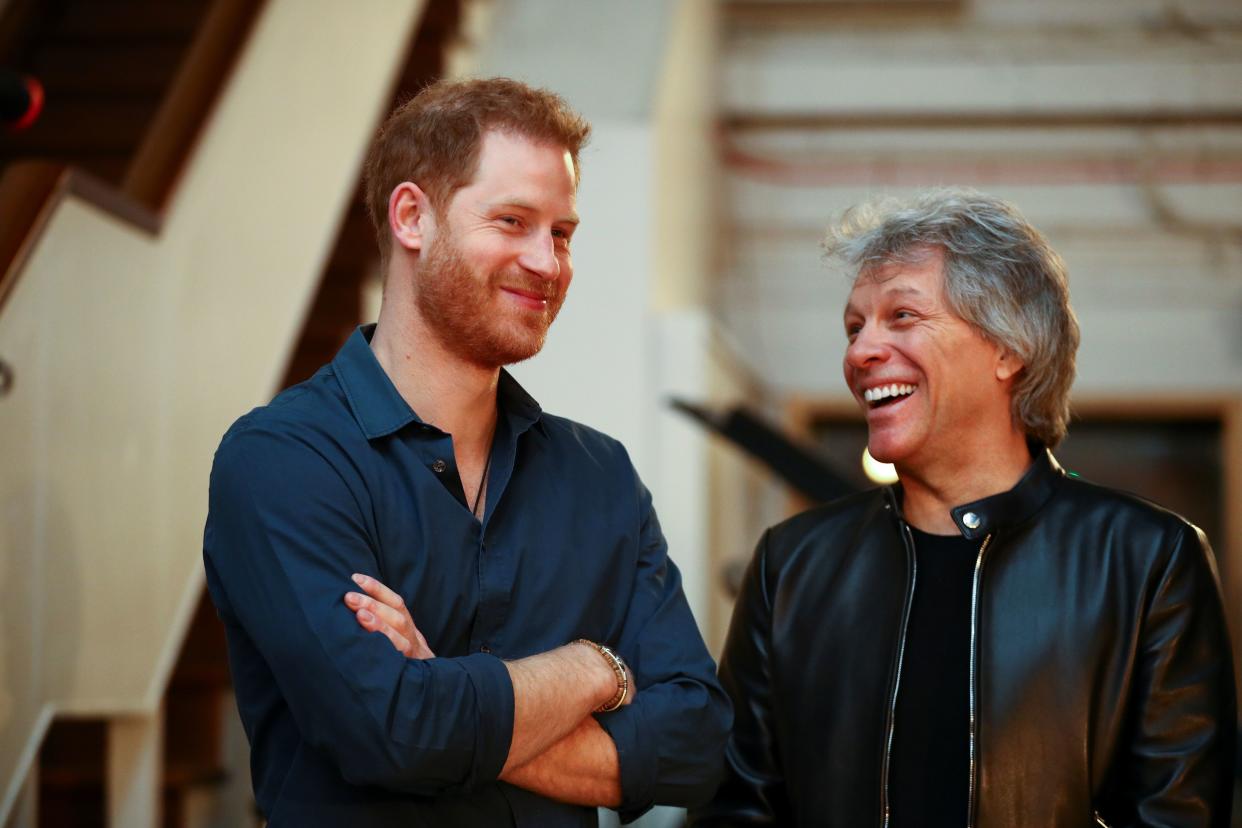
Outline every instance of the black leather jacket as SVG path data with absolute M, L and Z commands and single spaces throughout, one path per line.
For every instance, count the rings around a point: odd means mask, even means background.
M 1227 826 L 1234 780 L 1235 704 L 1232 660 L 1213 557 L 1203 533 L 1184 520 L 1143 500 L 1068 477 L 1048 452 L 1040 448 L 1030 469 L 1014 489 L 952 510 L 962 535 L 980 542 L 972 593 L 970 826 Z M 735 706 L 735 725 L 726 756 L 729 773 L 713 801 L 692 816 L 694 825 L 815 825 L 860 828 L 886 825 L 886 780 L 907 615 L 917 580 L 917 557 L 900 509 L 900 489 L 880 489 L 848 497 L 779 524 L 761 538 L 736 607 L 719 672 Z

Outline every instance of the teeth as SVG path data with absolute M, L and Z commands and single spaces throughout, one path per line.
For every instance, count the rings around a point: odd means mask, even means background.
M 892 385 L 883 386 L 865 390 L 863 395 L 866 402 L 876 402 L 891 397 L 908 395 L 914 392 L 916 386 L 907 384 L 890 384 Z

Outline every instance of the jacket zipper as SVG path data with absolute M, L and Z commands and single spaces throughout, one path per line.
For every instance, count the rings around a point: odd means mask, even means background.
M 983 559 L 993 537 L 990 533 L 984 539 L 977 555 L 972 584 L 969 677 L 969 783 L 967 828 L 973 828 L 975 813 L 977 757 L 977 668 L 979 592 Z
M 898 698 L 908 625 L 917 577 L 917 558 L 915 553 L 913 539 L 908 526 L 902 522 L 906 544 L 906 549 L 911 568 L 910 582 L 901 621 L 901 632 L 897 655 L 896 668 L 888 715 L 888 729 L 886 741 L 883 768 L 882 811 L 882 828 L 888 828 L 890 820 L 889 785 L 889 770 L 895 730 L 895 710 Z

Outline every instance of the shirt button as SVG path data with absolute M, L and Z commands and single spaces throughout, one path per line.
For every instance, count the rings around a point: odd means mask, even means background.
M 967 512 L 962 517 L 962 522 L 968 529 L 977 529 L 981 523 L 980 517 L 975 512 Z
M 443 473 L 447 468 L 447 463 L 442 459 L 437 459 L 430 465 L 433 471 L 438 474 Z
M 487 654 L 491 652 L 491 648 L 485 644 L 480 647 L 480 652 Z

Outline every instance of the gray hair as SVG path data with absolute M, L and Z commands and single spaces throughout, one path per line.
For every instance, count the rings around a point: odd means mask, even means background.
M 1024 364 L 1012 390 L 1012 415 L 1027 435 L 1054 449 L 1066 434 L 1069 415 L 1069 390 L 1075 376 L 1075 356 L 1079 341 L 1079 327 L 1070 305 L 1066 265 L 1044 238 L 1010 203 L 969 189 L 946 188 L 926 191 L 907 200 L 877 199 L 848 210 L 827 234 L 823 246 L 828 257 L 846 263 L 856 278 L 883 265 L 916 260 L 930 247 L 943 251 L 946 296 L 950 309 L 988 339 L 1016 355 Z

